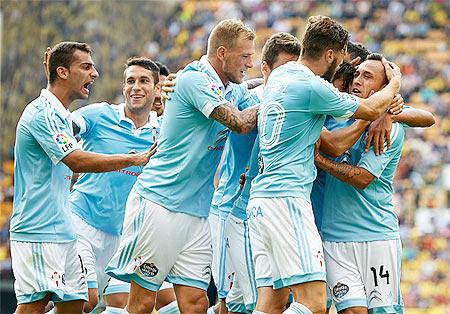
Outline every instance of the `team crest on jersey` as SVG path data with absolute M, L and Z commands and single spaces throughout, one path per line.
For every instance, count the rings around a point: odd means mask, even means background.
M 224 101 L 225 99 L 222 91 L 216 83 L 211 83 L 209 87 L 211 91 L 215 94 L 220 101 Z
M 349 290 L 349 286 L 348 286 L 345 284 L 338 282 L 333 288 L 333 293 L 336 298 L 341 298 L 347 294 Z
M 75 144 L 66 134 L 62 133 L 58 133 L 52 136 L 52 137 L 60 150 L 64 153 L 68 151 L 73 148 Z
M 153 277 L 157 275 L 158 273 L 158 268 L 152 263 L 143 263 L 139 268 L 143 275 L 147 277 Z

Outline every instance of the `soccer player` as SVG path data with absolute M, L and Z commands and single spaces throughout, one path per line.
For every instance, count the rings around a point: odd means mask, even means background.
M 158 117 L 162 117 L 165 108 L 161 96 L 161 90 L 159 89 L 156 94 L 154 102 L 151 110 L 156 112 Z M 160 82 L 164 82 L 168 76 L 169 76 L 170 72 L 167 66 L 161 63 L 162 62 L 155 61 L 156 64 L 160 70 L 160 76 L 159 74 Z
M 328 282 L 339 313 L 403 313 L 403 307 L 400 292 L 400 239 L 398 231 L 398 221 L 393 209 L 392 198 L 394 173 L 400 158 L 404 135 L 404 126 L 400 123 L 393 123 L 390 135 L 390 146 L 380 155 L 377 149 L 366 150 L 366 134 L 362 135 L 358 141 L 344 157 L 346 162 L 336 162 L 316 153 L 315 157 L 316 165 L 331 174 L 327 176 L 324 195 L 321 232 L 323 238 Z M 367 60 L 358 66 L 351 88 L 352 93 L 365 99 L 388 83 L 380 55 L 373 54 L 368 56 Z M 386 113 L 381 120 L 390 123 L 398 121 L 406 122 L 411 126 L 431 126 L 435 121 L 430 113 L 407 109 L 400 114 L 393 116 Z
M 99 75 L 91 58 L 91 49 L 87 44 L 74 42 L 62 42 L 53 47 L 49 60 L 49 81 L 47 89 L 43 89 L 39 97 L 27 105 L 20 119 L 16 130 L 14 204 L 10 228 L 12 265 L 15 278 L 15 291 L 18 303 L 16 313 L 43 313 L 45 307 L 50 300 L 54 301 L 57 312 L 81 313 L 83 304 L 87 299 L 87 289 L 83 271 L 82 259 L 77 256 L 75 228 L 71 219 L 68 203 L 71 172 L 103 172 L 115 170 L 130 166 L 145 165 L 152 153 L 148 151 L 131 155 L 126 154 L 112 155 L 97 154 L 81 151 L 78 147 L 72 131 L 71 115 L 67 109 L 74 100 L 87 98 L 89 94 L 89 87 Z
M 103 102 L 86 106 L 75 111 L 72 115 L 73 120 L 81 140 L 83 150 L 100 153 L 128 153 L 147 150 L 155 143 L 159 126 L 156 112 L 151 112 L 155 97 L 159 90 L 159 69 L 155 63 L 149 59 L 136 57 L 128 59 L 123 76 L 123 94 L 125 98 L 125 103 L 114 105 Z M 124 216 L 126 198 L 142 168 L 138 166 L 133 166 L 117 171 L 97 174 L 91 173 L 82 173 L 73 187 L 70 196 L 70 203 L 74 221 L 77 226 L 78 244 L 79 251 L 84 263 L 89 294 L 89 302 L 85 303 L 83 312 L 91 312 L 98 302 L 99 293 L 105 288 L 107 279 L 104 269 L 118 247 Z
M 128 198 L 123 233 L 118 251 L 108 265 L 107 273 L 116 278 L 132 282 L 127 308 L 130 313 L 150 312 L 154 305 L 156 292 L 165 278 L 174 285 L 180 311 L 188 313 L 205 313 L 208 306 L 206 290 L 210 280 L 211 266 L 211 240 L 207 218 L 213 193 L 213 178 L 229 129 L 238 133 L 247 133 L 255 128 L 258 105 L 247 108 L 255 102 L 245 87 L 240 84 L 248 69 L 253 66 L 252 59 L 255 33 L 238 20 L 224 20 L 215 26 L 208 39 L 207 55 L 185 67 L 176 77 L 176 93 L 167 102 L 156 157 L 144 168 Z
M 226 251 L 229 263 L 234 274 L 232 287 L 226 298 L 227 309 L 231 313 L 241 313 L 253 310 L 256 303 L 257 295 L 249 238 L 249 232 L 245 208 L 234 208 L 233 204 L 241 193 L 238 182 L 240 174 L 244 172 L 250 161 L 250 156 L 257 132 L 253 132 L 248 135 L 240 135 L 231 133 L 225 146 L 223 163 L 221 168 L 219 185 L 214 195 L 211 213 L 216 205 L 223 223 L 222 241 L 226 244 Z M 301 45 L 298 39 L 287 33 L 276 33 L 267 40 L 262 50 L 261 70 L 265 83 L 273 69 L 289 61 L 296 61 L 300 55 Z M 261 100 L 263 91 L 263 85 L 259 85 L 254 91 Z
M 314 163 L 314 145 L 320 134 L 326 114 L 338 117 L 349 117 L 373 120 L 385 112 L 400 87 L 400 72 L 397 66 L 384 60 L 389 82 L 385 88 L 366 99 L 361 99 L 338 92 L 330 83 L 319 77 L 331 78 L 344 58 L 349 33 L 329 17 L 317 16 L 308 18 L 308 23 L 302 42 L 302 53 L 297 63 L 289 63 L 274 70 L 269 78 L 264 95 L 264 104 L 260 110 L 258 124 L 262 172 L 254 179 L 248 209 L 259 214 L 250 217 L 250 234 L 257 281 L 272 280 L 274 290 L 270 287 L 258 287 L 258 299 L 255 312 L 281 313 L 291 289 L 295 300 L 285 313 L 322 313 L 326 312 L 325 267 L 322 251 L 322 243 L 315 224 L 310 202 L 311 186 L 316 174 Z M 261 258 L 269 261 L 269 267 L 262 267 L 257 261 Z

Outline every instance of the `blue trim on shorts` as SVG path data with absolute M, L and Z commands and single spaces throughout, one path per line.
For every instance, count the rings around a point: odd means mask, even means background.
M 403 305 L 402 305 L 396 304 L 398 305 L 393 305 L 378 307 L 372 308 L 367 311 L 371 314 L 387 314 L 396 313 L 396 314 L 400 313 L 404 313 L 404 309 Z
M 244 240 L 245 260 L 246 268 L 248 277 L 250 281 L 251 293 L 252 293 L 251 300 L 255 302 L 257 298 L 257 294 L 255 282 L 256 282 L 255 277 L 255 273 L 254 266 L 252 258 L 252 252 L 250 238 L 250 232 L 249 223 L 246 221 L 242 221 L 244 228 Z
M 241 313 L 245 313 L 247 310 L 245 305 L 241 303 L 227 303 L 226 306 L 228 310 L 228 312 L 234 312 Z
M 271 277 L 267 277 L 265 278 L 257 278 L 256 280 L 256 284 L 257 288 L 264 287 L 273 287 L 273 279 Z
M 156 284 L 148 281 L 138 276 L 137 274 L 133 273 L 132 274 L 126 273 L 119 269 L 108 265 L 105 271 L 106 274 L 117 279 L 121 281 L 124 281 L 129 283 L 133 281 L 140 286 L 148 290 L 156 292 L 158 291 L 161 285 L 162 284 Z
M 317 272 L 313 273 L 299 275 L 295 275 L 287 278 L 282 278 L 274 281 L 273 285 L 274 289 L 278 289 L 286 287 L 313 281 L 322 281 L 326 282 L 326 273 L 324 272 Z
M 253 312 L 256 307 L 256 303 L 251 303 L 253 304 L 246 304 L 245 307 L 248 313 L 249 311 L 249 313 Z
M 365 298 L 357 298 L 353 299 L 348 299 L 344 301 L 340 302 L 335 302 L 336 309 L 338 312 L 351 307 L 357 307 L 355 306 L 362 307 L 368 307 L 367 299 Z
M 108 285 L 103 294 L 103 295 L 107 295 L 121 293 L 129 293 L 130 291 L 130 284 L 128 283 L 124 283 L 122 284 L 112 285 Z
M 38 301 L 44 299 L 48 292 L 49 293 L 55 293 L 52 291 L 43 291 L 39 292 L 34 292 L 36 293 L 22 295 L 16 296 L 17 302 L 17 304 L 29 303 Z M 63 295 L 63 293 L 61 290 L 61 295 Z
M 225 236 L 224 238 L 225 233 L 225 229 L 226 219 L 219 216 L 219 232 L 218 236 L 220 240 L 220 243 L 218 249 L 220 251 L 218 271 L 218 281 L 216 284 L 219 299 L 224 299 L 227 295 L 230 290 L 225 288 L 225 284 L 226 266 L 227 262 L 226 245 Z
M 326 305 L 327 310 L 329 310 L 331 308 L 332 304 L 332 298 L 327 296 Z
M 96 280 L 91 280 L 93 281 L 87 281 L 87 285 L 88 289 L 98 289 L 98 284 Z
M 170 275 L 166 276 L 166 281 L 175 284 L 187 286 L 201 289 L 206 291 L 209 285 L 209 282 L 205 282 L 197 279 L 193 279 L 185 277 Z
M 65 294 L 62 300 L 54 300 L 55 303 L 71 301 L 79 300 L 88 301 L 88 293 L 87 291 L 84 293 L 75 293 Z

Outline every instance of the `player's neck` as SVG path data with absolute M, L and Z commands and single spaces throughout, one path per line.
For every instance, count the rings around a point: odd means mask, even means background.
M 216 58 L 208 56 L 208 61 L 214 69 L 215 71 L 218 75 L 221 80 L 222 84 L 225 86 L 227 85 L 229 81 L 228 80 L 226 77 L 225 73 L 222 71 L 221 62 L 221 61 Z
M 300 57 L 298 61 L 297 62 L 307 67 L 316 75 L 321 76 L 325 73 L 327 68 L 326 65 L 322 64 L 321 60 L 315 60 L 308 58 L 304 57 Z
M 145 109 L 141 111 L 135 112 L 130 111 L 126 106 L 124 112 L 126 117 L 133 121 L 134 124 L 136 128 L 137 129 L 145 125 L 149 120 L 150 110 L 152 108 Z
M 60 101 L 67 110 L 71 104 L 73 100 L 70 95 L 69 91 L 65 88 L 64 87 L 59 85 L 60 84 L 47 84 L 47 89 L 55 95 Z

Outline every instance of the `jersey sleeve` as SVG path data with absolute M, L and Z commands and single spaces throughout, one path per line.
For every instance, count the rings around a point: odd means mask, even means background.
M 352 116 L 359 106 L 359 102 L 357 98 L 349 94 L 340 92 L 331 84 L 320 78 L 319 78 L 312 81 L 311 88 L 310 111 L 319 114 L 326 114 L 338 118 L 348 118 Z
M 195 71 L 189 71 L 181 74 L 179 79 L 177 79 L 175 88 L 178 93 L 197 109 L 200 111 L 208 118 L 214 109 L 219 106 L 228 103 L 218 85 L 214 82 L 208 79 L 207 75 L 201 72 Z
M 57 114 L 55 109 L 49 107 L 35 115 L 33 123 L 29 127 L 30 132 L 45 152 L 55 165 L 59 163 L 62 159 L 75 150 L 79 148 L 77 142 L 73 135 L 72 128 L 67 121 Z
M 370 172 L 374 177 L 379 178 L 384 170 L 391 160 L 401 152 L 403 144 L 404 132 L 403 126 L 398 123 L 394 123 L 391 132 L 391 146 L 389 149 L 385 149 L 381 155 L 375 155 L 373 145 L 369 148 L 368 152 L 364 152 L 361 156 L 358 166 L 363 168 Z
M 72 118 L 73 122 L 78 126 L 80 130 L 78 135 L 83 139 L 91 131 L 95 124 L 98 119 L 99 113 L 99 109 L 107 104 L 103 103 L 97 103 L 95 104 L 88 105 L 78 109 L 72 113 Z

